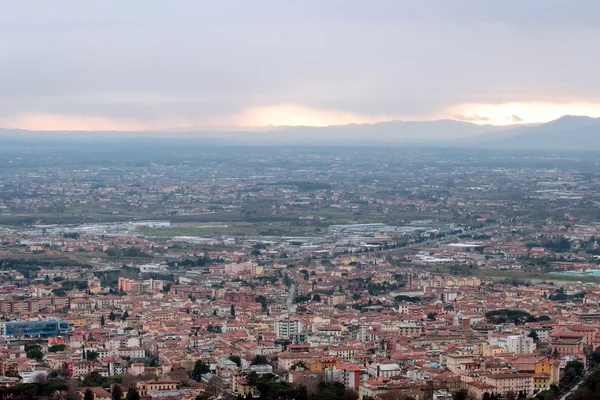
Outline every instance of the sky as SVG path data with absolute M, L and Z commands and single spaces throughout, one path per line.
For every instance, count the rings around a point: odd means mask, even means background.
M 88 0 L 0 1 L 0 127 L 39 130 L 149 130 L 230 129 L 276 125 L 322 126 L 397 120 L 455 119 L 477 123 L 500 125 L 549 121 L 566 114 L 600 116 L 600 0 L 269 0 Z

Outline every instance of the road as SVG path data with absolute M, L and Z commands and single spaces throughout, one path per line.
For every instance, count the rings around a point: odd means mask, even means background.
M 560 400 L 566 400 L 566 398 L 577 390 L 581 384 L 593 371 L 590 370 L 587 374 L 585 374 L 573 388 L 559 399 Z

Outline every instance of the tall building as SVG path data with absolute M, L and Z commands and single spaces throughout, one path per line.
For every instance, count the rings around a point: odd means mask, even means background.
M 527 336 L 521 335 L 511 335 L 513 336 L 508 336 L 506 342 L 506 346 L 507 350 L 516 354 L 530 353 L 534 352 L 536 347 L 533 338 Z
M 150 292 L 164 289 L 163 288 L 163 281 L 151 279 L 141 281 L 120 277 L 118 280 L 118 289 L 124 292 L 131 293 L 138 293 Z
M 329 305 L 333 305 L 344 304 L 346 301 L 345 294 L 337 292 L 329 296 L 327 301 Z
M 303 324 L 300 320 L 296 320 L 284 319 L 285 320 L 276 321 L 275 324 L 274 329 L 278 339 L 286 338 L 286 339 L 297 333 L 301 333 L 303 330 Z

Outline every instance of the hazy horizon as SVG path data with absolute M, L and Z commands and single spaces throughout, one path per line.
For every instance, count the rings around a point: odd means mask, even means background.
M 335 0 L 286 2 L 272 0 L 168 3 L 148 0 L 85 2 L 68 0 L 41 2 L 24 1 L 4 3 L 0 19 L 0 48 L 4 55 L 0 63 L 4 73 L 0 78 L 0 128 L 51 131 L 150 131 L 263 129 L 272 126 L 325 126 L 396 121 L 428 121 L 446 119 L 490 125 L 544 123 L 568 114 L 600 117 L 600 57 L 590 51 L 600 39 L 600 24 L 594 17 L 600 10 L 600 3 L 585 0 L 573 1 L 548 0 L 485 2 L 471 0 L 418 2 L 394 0 L 368 2 Z

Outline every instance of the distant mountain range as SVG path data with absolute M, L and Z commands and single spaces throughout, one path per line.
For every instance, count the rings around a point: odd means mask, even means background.
M 133 140 L 140 137 L 150 138 L 198 140 L 207 140 L 214 144 L 269 145 L 299 144 L 308 145 L 433 145 L 469 147 L 484 147 L 526 149 L 600 150 L 600 119 L 581 116 L 565 116 L 551 122 L 540 124 L 501 126 L 482 125 L 452 120 L 424 121 L 394 121 L 371 124 L 356 124 L 322 127 L 269 127 L 261 131 L 230 131 L 170 132 L 120 132 L 76 131 L 56 132 L 30 131 L 11 129 L 0 129 L 0 135 L 6 143 L 71 140 L 76 139 L 105 140 Z
M 501 138 L 490 138 L 482 143 L 490 146 L 508 148 L 574 150 L 600 150 L 600 118 L 594 118 L 583 116 L 571 116 L 567 115 L 553 121 L 532 127 L 522 128 L 517 128 L 512 136 Z

